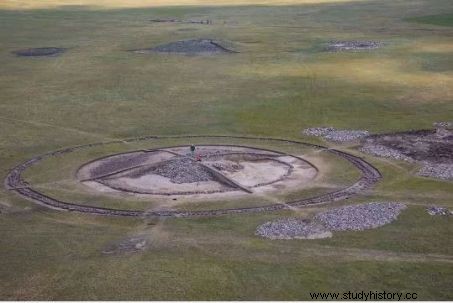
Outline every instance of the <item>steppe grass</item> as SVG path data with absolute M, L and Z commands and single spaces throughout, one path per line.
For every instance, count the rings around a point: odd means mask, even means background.
M 149 135 L 218 134 L 280 137 L 338 146 L 300 135 L 303 128 L 323 125 L 380 132 L 428 128 L 436 121 L 450 120 L 453 115 L 452 32 L 448 15 L 453 9 L 451 0 L 346 1 L 332 0 L 269 1 L 265 0 L 218 1 L 183 0 L 161 1 L 150 7 L 140 0 L 131 2 L 117 1 L 6 1 L 0 3 L 0 167 L 3 177 L 15 165 L 36 155 L 69 146 Z M 415 166 L 400 162 L 370 157 L 348 149 L 370 161 L 382 171 L 384 178 L 374 189 L 350 201 L 292 211 L 215 218 L 156 220 L 157 224 L 138 219 L 108 218 L 55 211 L 31 203 L 4 189 L 0 190 L 0 299 L 7 299 L 310 299 L 309 291 L 364 291 L 377 290 L 418 292 L 420 300 L 452 299 L 451 281 L 453 274 L 450 218 L 428 216 L 423 207 L 433 204 L 453 207 L 451 182 L 438 181 L 414 176 Z M 284 216 L 310 216 L 325 208 L 352 203 L 362 203 L 378 200 L 407 202 L 409 207 L 396 222 L 373 231 L 336 233 L 332 239 L 309 241 L 270 241 L 253 236 L 256 225 Z M 126 50 L 149 47 L 177 39 L 214 38 L 231 42 L 240 53 L 207 57 L 135 54 Z M 143 253 L 107 256 L 100 253 L 107 244 L 143 232 L 150 233 L 151 247 Z M 383 41 L 386 46 L 375 51 L 352 53 L 328 53 L 323 50 L 329 40 L 363 40 Z M 68 53 L 53 58 L 22 58 L 11 54 L 16 49 L 47 46 L 68 47 Z M 213 25 L 152 24 L 150 18 L 213 19 Z M 41 179 L 63 178 L 67 172 L 65 163 L 49 163 L 50 170 L 31 171 Z M 73 158 L 71 164 L 81 163 L 99 154 L 92 152 Z

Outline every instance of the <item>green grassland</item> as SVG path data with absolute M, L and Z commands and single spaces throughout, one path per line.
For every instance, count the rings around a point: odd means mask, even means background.
M 438 15 L 426 16 L 416 17 L 408 19 L 410 21 L 435 25 L 440 26 L 453 26 L 453 14 L 442 14 Z
M 0 166 L 2 179 L 17 164 L 39 154 L 75 145 L 152 135 L 241 135 L 286 138 L 327 145 L 361 156 L 379 168 L 385 177 L 375 188 L 347 201 L 290 211 L 196 219 L 161 219 L 153 220 L 112 218 L 54 211 L 31 203 L 4 189 L 0 188 L 0 299 L 218 299 L 274 299 L 278 300 L 309 299 L 309 291 L 397 291 L 418 293 L 420 300 L 453 299 L 453 224 L 451 218 L 428 216 L 423 207 L 434 204 L 453 208 L 453 183 L 414 176 L 416 165 L 366 156 L 358 152 L 355 146 L 340 146 L 302 136 L 303 128 L 323 125 L 380 132 L 428 128 L 436 121 L 452 120 L 453 114 L 453 29 L 451 25 L 452 0 L 444 0 L 282 1 L 224 1 L 220 4 L 197 0 L 171 0 L 171 5 L 121 7 L 102 0 L 102 5 L 58 6 L 52 1 L 44 1 L 42 7 L 25 0 L 22 6 L 10 0 L 0 5 Z M 336 233 L 332 239 L 288 241 L 271 241 L 254 236 L 256 226 L 269 220 L 287 216 L 310 217 L 320 210 L 335 206 L 376 201 L 405 201 L 409 206 L 396 222 L 374 230 Z M 25 173 L 25 177 L 42 186 L 42 190 L 69 199 L 89 198 L 89 203 L 130 208 L 144 203 L 129 197 L 97 197 L 75 182 L 64 183 L 82 163 L 109 153 L 183 143 L 179 139 L 114 145 L 84 150 L 43 161 Z M 159 54 L 139 55 L 126 50 L 149 47 L 171 41 L 197 38 L 212 38 L 227 41 L 240 53 L 215 56 L 188 56 Z M 150 236 L 150 247 L 141 254 L 103 255 L 101 250 L 110 243 L 142 232 Z M 332 53 L 322 51 L 328 40 L 381 40 L 386 46 L 374 51 Z M 46 58 L 15 57 L 11 52 L 18 49 L 45 46 L 68 47 L 62 56 Z M 333 163 L 336 172 L 329 180 L 338 184 L 348 184 L 357 177 L 342 161 Z M 150 23 L 151 18 L 212 19 L 213 25 Z M 300 147 L 266 142 L 248 142 L 254 146 L 297 152 Z M 226 207 L 258 201 L 216 201 Z M 190 206 L 197 209 L 207 209 L 208 204 Z

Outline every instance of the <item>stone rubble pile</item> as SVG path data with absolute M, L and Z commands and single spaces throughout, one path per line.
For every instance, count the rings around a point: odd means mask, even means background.
M 395 202 L 374 202 L 366 204 L 353 205 L 335 208 L 319 213 L 311 221 L 298 218 L 287 218 L 266 222 L 258 227 L 255 234 L 270 239 L 314 239 L 332 237 L 331 231 L 343 231 L 350 230 L 357 231 L 376 228 L 388 224 L 397 219 L 398 215 L 406 208 L 406 204 Z
M 423 167 L 418 171 L 418 175 L 426 177 L 431 177 L 446 180 L 453 180 L 453 164 L 437 164 L 433 163 L 425 162 Z
M 375 156 L 400 160 L 410 162 L 414 162 L 414 160 L 395 149 L 384 146 L 385 145 L 369 143 L 368 142 L 364 144 L 360 150 L 362 152 Z
M 398 215 L 406 208 L 405 204 L 393 202 L 373 202 L 367 204 L 353 205 L 336 208 L 323 212 L 315 216 L 314 220 L 322 223 L 327 228 L 333 231 L 356 230 L 362 230 L 376 228 L 383 225 L 388 224 L 397 219 Z
M 182 157 L 163 162 L 162 164 L 152 169 L 151 172 L 153 173 L 170 179 L 171 182 L 179 184 L 186 183 L 192 183 L 213 180 L 213 177 L 207 169 L 195 161 L 191 159 L 186 157 Z
M 448 209 L 443 207 L 431 206 L 426 209 L 429 215 L 430 214 L 432 216 L 438 215 L 442 216 L 446 216 L 453 215 L 453 211 L 449 210 Z
M 315 128 L 309 128 L 304 130 L 303 133 L 310 136 L 322 137 L 327 140 L 337 142 L 347 142 L 359 140 L 369 135 L 369 132 L 365 130 L 339 130 L 332 127 L 317 127 Z
M 151 19 L 150 21 L 154 23 L 177 23 L 196 24 L 212 24 L 212 20 L 208 19 L 204 20 L 191 20 L 193 19 L 186 20 L 174 19 L 169 18 L 165 19 Z
M 255 233 L 256 235 L 271 239 L 313 239 L 331 237 L 332 235 L 330 231 L 325 228 L 321 225 L 298 218 L 286 218 L 273 221 L 267 222 L 263 224 L 258 227 Z
M 341 51 L 353 51 L 366 50 L 375 49 L 379 48 L 383 46 L 383 42 L 373 41 L 361 41 L 354 40 L 350 41 L 330 41 L 326 49 L 328 51 L 336 52 Z

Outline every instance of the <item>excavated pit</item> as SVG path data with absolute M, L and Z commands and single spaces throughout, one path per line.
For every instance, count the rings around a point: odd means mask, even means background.
M 277 183 L 284 183 L 287 178 L 292 175 L 291 186 L 299 185 L 313 178 L 317 172 L 315 168 L 298 158 L 274 152 L 251 148 L 215 146 L 217 147 L 201 146 L 192 154 L 188 147 L 182 147 L 145 151 L 140 151 L 123 154 L 115 155 L 90 162 L 80 168 L 78 172 L 78 180 L 96 189 L 100 184 L 114 190 L 140 194 L 163 195 L 180 195 L 203 194 L 237 191 L 249 194 L 258 188 L 267 186 Z
M 242 214 L 290 209 L 323 203 L 330 203 L 350 198 L 373 187 L 383 177 L 378 169 L 363 159 L 342 151 L 313 144 L 293 140 L 264 137 L 224 136 L 205 136 L 189 135 L 178 137 L 189 140 L 195 137 L 208 139 L 217 138 L 245 139 L 255 142 L 275 142 L 281 144 L 292 144 L 317 149 L 349 162 L 360 172 L 360 178 L 348 185 L 328 192 L 306 197 L 297 197 L 282 201 L 273 199 L 269 204 L 256 206 L 243 206 L 224 208 L 215 207 L 208 210 L 174 209 L 172 205 L 166 207 L 162 205 L 155 209 L 134 209 L 119 207 L 101 207 L 74 200 L 63 200 L 58 197 L 52 197 L 36 188 L 33 183 L 23 177 L 23 173 L 31 167 L 39 164 L 44 160 L 67 155 L 80 150 L 87 150 L 91 148 L 126 142 L 143 142 L 164 139 L 175 139 L 171 136 L 149 136 L 129 139 L 124 141 L 112 141 L 92 143 L 64 148 L 35 156 L 13 167 L 7 175 L 4 181 L 5 188 L 34 203 L 53 209 L 100 215 L 130 217 L 194 217 L 217 216 L 232 214 Z M 275 192 L 279 194 L 312 186 L 306 183 L 311 182 L 318 174 L 318 168 L 298 155 L 293 155 L 266 149 L 252 148 L 241 145 L 208 145 L 197 149 L 203 161 L 217 159 L 232 155 L 241 157 L 245 154 L 252 157 L 262 157 L 254 162 L 262 162 L 271 159 L 287 172 L 279 177 L 268 166 L 260 167 L 249 163 L 248 167 L 259 168 L 252 174 L 238 174 L 255 185 L 244 190 L 231 183 L 237 188 L 231 193 L 220 193 L 214 196 L 223 199 L 238 199 L 237 191 L 247 199 L 251 187 L 259 200 Z M 121 193 L 125 190 L 118 191 L 98 183 L 104 179 L 115 179 L 115 175 L 119 176 L 129 170 L 145 165 L 152 165 L 156 162 L 164 161 L 176 156 L 188 156 L 187 146 L 160 149 L 142 150 L 111 155 L 95 159 L 81 166 L 76 172 L 77 180 L 88 187 L 88 192 L 98 191 L 99 195 L 107 195 Z M 121 159 L 122 163 L 127 163 L 128 159 L 142 156 L 145 152 L 144 162 L 132 167 L 125 165 L 115 166 L 116 160 Z M 176 197 L 165 198 L 165 202 L 185 200 L 186 202 L 201 201 L 213 201 L 204 199 L 204 195 L 191 195 L 188 199 Z M 233 174 L 240 172 L 245 163 L 232 167 Z M 269 182 L 259 182 L 263 176 L 274 178 Z M 103 171 L 96 171 L 96 167 L 104 167 Z M 173 189 L 175 184 L 167 180 Z M 104 169 L 111 165 L 114 169 Z M 170 192 L 165 194 L 170 195 L 175 194 Z M 119 197 L 124 198 L 123 193 Z
M 447 180 L 453 180 L 453 131 L 446 129 L 438 129 L 436 130 L 422 130 L 387 134 L 373 135 L 366 138 L 360 151 L 376 156 L 417 163 L 423 166 L 418 173 L 420 176 L 430 177 Z

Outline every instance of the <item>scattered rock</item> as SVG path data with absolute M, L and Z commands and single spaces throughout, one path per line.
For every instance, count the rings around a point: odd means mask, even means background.
M 208 25 L 212 24 L 212 20 L 207 19 L 205 20 L 185 20 L 173 19 L 167 18 L 169 19 L 151 19 L 150 21 L 154 23 L 174 23 L 193 24 L 203 24 Z
M 153 52 L 166 53 L 195 54 L 209 54 L 232 53 L 236 52 L 223 46 L 221 42 L 210 39 L 198 39 L 196 40 L 183 40 L 157 46 L 153 48 L 138 50 L 134 50 L 134 52 L 139 53 L 146 53 Z
M 114 254 L 133 253 L 137 252 L 142 251 L 147 247 L 148 243 L 148 242 L 145 236 L 136 236 L 128 238 L 127 238 L 120 241 L 121 242 L 114 243 L 106 247 L 102 252 L 105 254 Z
M 255 233 L 256 235 L 271 239 L 315 239 L 331 237 L 332 233 L 321 225 L 299 218 L 285 218 L 267 222 L 258 227 Z
M 427 212 L 432 216 L 438 215 L 442 216 L 446 216 L 453 215 L 453 211 L 449 210 L 448 209 L 443 207 L 442 207 L 433 206 L 426 208 Z
M 191 183 L 214 180 L 213 176 L 210 173 L 206 168 L 190 158 L 183 157 L 162 162 L 159 166 L 150 169 L 146 173 L 150 172 L 170 179 L 171 182 L 179 184 L 186 183 Z M 135 172 L 141 176 L 145 171 Z
M 320 222 L 328 229 L 333 231 L 358 230 L 362 230 L 376 228 L 388 224 L 397 219 L 398 215 L 406 208 L 405 204 L 393 202 L 371 202 L 373 203 L 347 206 L 336 208 L 320 213 L 314 217 L 314 221 Z
M 448 138 L 452 136 L 453 136 L 453 122 L 436 122 L 432 125 L 435 127 L 436 131 L 436 136 L 440 138 Z
M 375 41 L 357 41 L 354 40 L 350 41 L 333 41 L 329 42 L 327 47 L 326 50 L 329 51 L 333 52 L 348 51 L 355 51 L 366 50 L 375 49 L 379 48 L 383 46 L 383 43 Z
M 446 180 L 453 180 L 453 164 L 435 164 L 427 162 L 425 162 L 423 167 L 417 173 L 419 176 L 436 178 Z
M 414 160 L 395 149 L 390 148 L 380 144 L 365 143 L 361 149 L 359 150 L 362 152 L 367 153 L 371 155 L 380 157 L 389 158 L 410 162 L 414 162 Z
M 67 50 L 66 48 L 48 47 L 44 47 L 46 48 L 32 48 L 14 51 L 13 53 L 17 55 L 18 56 L 28 57 L 51 56 L 57 56 L 63 53 Z
M 327 140 L 337 142 L 347 142 L 359 140 L 369 135 L 369 132 L 365 130 L 338 130 L 332 127 L 318 127 L 316 128 L 309 128 L 304 130 L 303 133 L 306 135 L 321 137 Z

